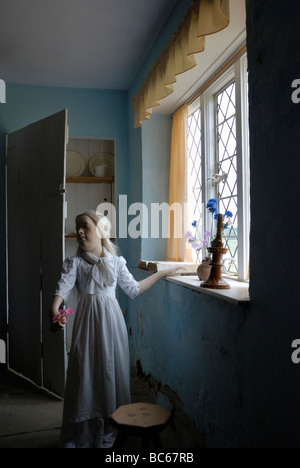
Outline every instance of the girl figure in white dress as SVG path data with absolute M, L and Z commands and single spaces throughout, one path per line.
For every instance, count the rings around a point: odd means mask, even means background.
M 63 423 L 61 438 L 62 448 L 108 448 L 112 446 L 115 438 L 112 428 L 109 423 L 109 417 L 119 406 L 130 403 L 130 364 L 128 338 L 124 317 L 116 297 L 116 285 L 120 286 L 127 295 L 133 299 L 154 285 L 159 279 L 176 274 L 176 269 L 160 271 L 139 282 L 136 281 L 128 270 L 124 258 L 117 256 L 115 248 L 110 240 L 109 223 L 106 217 L 90 211 L 76 217 L 77 240 L 79 245 L 77 255 L 66 259 L 63 264 L 61 278 L 57 286 L 50 311 L 51 321 L 58 313 L 62 302 L 66 302 L 75 285 L 80 297 L 75 315 L 64 402 Z M 55 332 L 64 326 L 57 322 L 51 327 Z

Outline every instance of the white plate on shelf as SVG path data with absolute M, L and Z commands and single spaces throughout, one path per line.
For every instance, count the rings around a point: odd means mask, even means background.
M 89 170 L 92 175 L 94 175 L 93 172 L 93 168 L 97 166 L 105 165 L 105 177 L 113 177 L 114 175 L 114 157 L 112 154 L 108 153 L 97 153 L 91 157 L 88 164 Z
M 68 150 L 66 156 L 66 173 L 67 177 L 80 177 L 83 173 L 86 167 L 86 163 L 82 155 L 76 151 Z

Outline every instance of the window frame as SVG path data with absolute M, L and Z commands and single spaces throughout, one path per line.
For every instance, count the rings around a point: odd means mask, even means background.
M 221 74 L 207 87 L 198 96 L 195 100 L 189 103 L 188 108 L 188 116 L 192 115 L 200 106 L 201 120 L 201 148 L 202 162 L 201 169 L 202 201 L 203 207 L 205 207 L 209 199 L 216 197 L 216 188 L 209 184 L 206 180 L 216 173 L 216 155 L 217 149 L 216 138 L 216 112 L 215 99 L 216 95 L 229 85 L 233 81 L 235 82 L 236 124 L 237 180 L 238 240 L 238 263 L 237 276 L 233 277 L 241 281 L 247 281 L 249 278 L 249 243 L 250 221 L 250 185 L 249 152 L 248 105 L 247 78 L 247 55 L 245 53 L 239 57 Z M 205 227 L 209 229 L 209 212 L 204 208 L 204 217 Z

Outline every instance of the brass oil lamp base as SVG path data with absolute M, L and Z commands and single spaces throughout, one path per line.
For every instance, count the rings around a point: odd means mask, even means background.
M 212 242 L 211 246 L 208 250 L 212 255 L 212 259 L 209 264 L 211 265 L 211 270 L 209 278 L 199 286 L 206 288 L 215 289 L 230 289 L 230 285 L 222 278 L 222 255 L 226 253 L 228 249 L 223 247 L 222 236 L 223 218 L 222 214 L 218 214 L 218 220 L 217 233 L 216 238 Z

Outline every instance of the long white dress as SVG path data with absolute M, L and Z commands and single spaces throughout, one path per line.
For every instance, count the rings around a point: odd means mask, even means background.
M 105 248 L 105 257 L 100 259 L 90 254 L 90 259 L 96 263 L 92 265 L 80 257 L 71 257 L 66 259 L 63 265 L 61 278 L 57 286 L 55 294 L 63 297 L 66 302 L 72 289 L 76 286 L 80 297 L 75 315 L 64 402 L 63 421 L 61 436 L 61 446 L 67 448 L 107 448 L 112 446 L 115 438 L 113 430 L 108 421 L 109 416 L 121 405 L 130 403 L 130 366 L 128 336 L 124 318 L 116 296 L 116 289 L 117 283 L 129 297 L 134 298 L 139 294 L 140 287 L 126 267 L 126 263 L 123 257 L 113 256 Z

